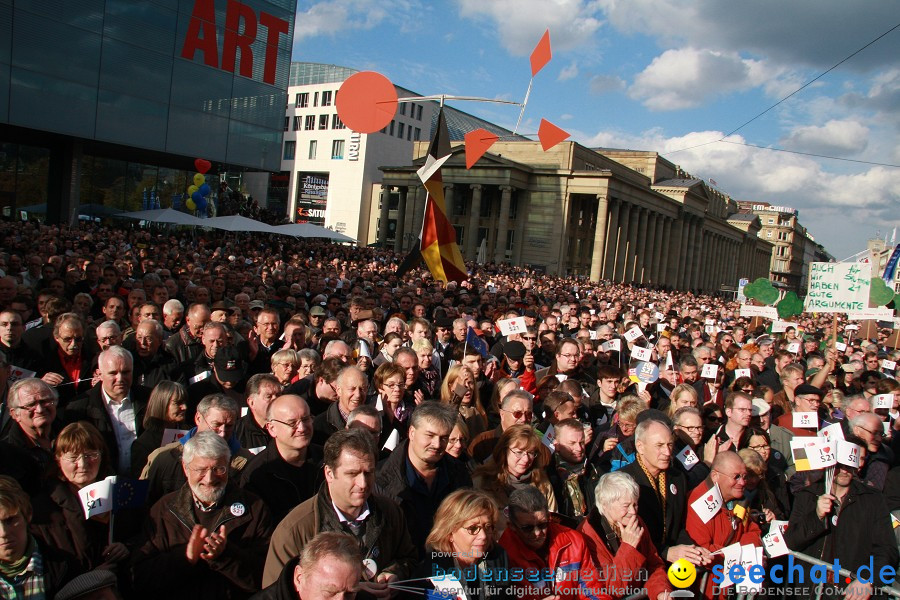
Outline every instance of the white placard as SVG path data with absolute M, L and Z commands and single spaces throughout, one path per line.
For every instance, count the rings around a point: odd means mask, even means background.
M 763 549 L 752 544 L 745 544 L 741 546 L 741 564 L 743 568 L 744 578 L 740 584 L 736 584 L 741 594 L 754 594 L 762 590 L 762 581 L 757 582 L 753 582 L 749 576 L 750 570 L 753 566 L 758 565 L 762 566 L 763 559 L 762 554 Z
M 882 369 L 887 370 L 896 370 L 897 365 L 895 361 L 889 360 L 884 358 L 881 362 Z
M 813 411 L 807 412 L 792 412 L 792 425 L 796 428 L 809 428 L 816 429 L 818 426 L 818 422 L 817 413 Z
M 805 301 L 805 310 L 809 312 L 828 313 L 845 313 L 867 309 L 871 282 L 871 265 L 867 263 L 849 262 L 839 263 L 811 262 L 809 266 L 809 279 L 807 295 Z
M 836 443 L 844 440 L 844 435 L 841 423 L 833 423 L 819 430 L 818 436 L 830 443 Z
M 763 536 L 762 540 L 766 553 L 772 558 L 783 556 L 788 554 L 790 551 L 785 542 L 783 532 L 774 528 L 771 532 Z
M 555 452 L 555 429 L 551 423 L 541 438 L 541 442 L 548 448 L 551 453 Z
M 625 338 L 628 342 L 633 342 L 643 336 L 643 332 L 636 326 L 631 328 L 623 334 Z
M 691 509 L 700 517 L 704 524 L 708 523 L 719 511 L 722 507 L 724 503 L 722 495 L 717 484 L 707 491 L 691 504 Z
M 869 320 L 892 321 L 894 318 L 894 311 L 885 307 L 880 307 L 872 308 L 866 307 L 865 309 L 859 310 L 848 311 L 847 316 L 849 320 Z
M 94 483 L 78 490 L 78 495 L 85 515 L 85 519 L 89 519 L 93 516 L 106 513 L 111 511 L 113 507 L 113 490 L 116 480 L 116 476 L 110 476 L 102 480 Z
M 846 352 L 847 348 L 847 344 L 842 342 L 836 342 L 835 345 L 836 350 L 840 352 Z
M 800 471 L 822 469 L 834 465 L 837 461 L 837 444 L 832 444 L 820 438 L 796 438 L 790 440 L 790 447 L 796 470 Z
M 893 406 L 893 393 L 888 393 L 886 394 L 878 394 L 873 396 L 873 409 L 886 409 L 890 410 Z
M 595 340 L 599 339 L 599 332 L 595 330 L 590 330 L 589 332 L 590 340 L 594 341 Z
M 243 417 L 247 415 L 249 411 L 249 407 L 243 406 L 245 407 L 241 407 L 240 414 L 241 417 Z
M 447 575 L 437 576 L 429 578 L 433 585 L 435 590 L 441 593 L 440 594 L 449 598 L 453 598 L 463 600 L 468 600 L 463 586 L 457 578 L 449 574 Z
M 664 323 L 657 323 L 656 327 L 656 331 L 659 333 L 664 332 L 668 326 Z
M 776 320 L 772 326 L 772 333 L 782 333 L 786 331 L 789 327 L 797 328 L 797 324 L 792 322 L 784 321 L 780 320 Z
M 735 369 L 734 372 L 735 379 L 741 378 L 743 377 L 752 378 L 752 373 L 750 369 Z
M 742 550 L 742 545 L 738 542 L 725 547 L 720 551 L 723 555 L 723 581 L 719 585 L 720 589 L 732 586 L 735 582 L 730 579 L 730 572 L 733 567 L 741 562 Z
M 640 361 L 649 362 L 652 357 L 652 351 L 651 349 L 638 346 L 633 346 L 631 353 L 632 358 Z
M 10 373 L 8 379 L 8 384 L 11 384 L 21 379 L 34 378 L 37 372 L 29 370 L 13 365 L 10 365 Z
M 676 456 L 679 461 L 687 471 L 691 470 L 700 460 L 698 456 L 688 444 Z
M 604 352 L 617 351 L 621 351 L 621 340 L 615 338 L 601 344 L 601 348 Z
M 703 366 L 701 374 L 701 378 L 713 380 L 717 378 L 719 367 L 719 365 L 712 363 L 708 363 Z
M 663 313 L 657 311 L 656 313 L 655 311 L 654 317 L 659 321 L 661 321 L 665 319 L 665 315 L 663 315 Z
M 525 317 L 515 317 L 517 318 L 496 321 L 502 335 L 507 336 L 520 334 L 527 332 L 527 325 L 525 321 Z
M 858 324 L 847 324 L 844 329 L 847 331 L 858 331 L 859 329 L 860 328 Z
M 740 317 L 760 317 L 774 320 L 778 319 L 777 308 L 773 306 L 758 306 L 746 304 L 740 304 Z
M 161 443 L 161 447 L 179 440 L 185 436 L 189 432 L 186 430 L 182 430 L 170 428 L 165 428 L 163 434 Z
M 789 344 L 788 344 L 787 348 L 788 352 L 795 354 L 799 354 L 801 347 L 801 343 L 799 342 L 793 342 Z
M 667 351 L 667 354 L 665 364 L 665 369 L 668 370 L 674 370 L 674 365 L 672 353 L 671 351 Z
M 836 457 L 838 463 L 859 469 L 860 464 L 861 448 L 859 445 L 841 440 L 837 440 L 837 453 Z
M 394 429 L 390 434 L 382 448 L 383 450 L 386 449 L 389 451 L 393 451 L 397 446 L 399 442 L 399 434 L 397 429 Z

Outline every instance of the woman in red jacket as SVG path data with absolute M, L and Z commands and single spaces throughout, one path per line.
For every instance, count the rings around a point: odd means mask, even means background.
M 598 569 L 596 578 L 600 588 L 604 590 L 614 599 L 630 596 L 645 586 L 650 600 L 664 600 L 671 590 L 664 563 L 659 556 L 644 524 L 637 513 L 639 487 L 631 476 L 622 472 L 612 472 L 601 477 L 597 486 L 595 496 L 596 505 L 577 529 L 585 535 L 592 558 Z

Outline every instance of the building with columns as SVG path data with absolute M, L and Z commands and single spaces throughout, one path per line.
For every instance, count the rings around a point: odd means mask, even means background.
M 442 170 L 448 216 L 457 231 L 457 239 L 465 260 L 474 260 L 483 241 L 486 247 L 488 261 L 526 265 L 551 273 L 712 292 L 736 289 L 739 278 L 767 277 L 772 244 L 758 237 L 759 220 L 737 226 L 727 220 L 738 208 L 730 198 L 689 175 L 654 152 L 586 148 L 574 142 L 564 142 L 545 152 L 535 141 L 498 141 L 470 170 L 465 168 L 464 147 L 456 146 Z M 415 172 L 423 163 L 427 142 L 415 144 L 413 165 L 384 166 L 379 206 L 370 209 L 379 243 L 391 244 L 397 252 L 408 249 L 420 234 L 424 212 L 425 190 Z

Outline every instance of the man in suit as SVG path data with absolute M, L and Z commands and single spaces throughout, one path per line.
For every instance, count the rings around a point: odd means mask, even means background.
M 95 426 L 103 436 L 117 467 L 117 472 L 124 475 L 131 472 L 131 445 L 143 429 L 143 420 L 149 398 L 149 392 L 146 388 L 138 387 L 132 390 L 133 371 L 133 359 L 130 352 L 119 346 L 113 346 L 99 355 L 98 362 L 101 383 L 93 387 L 85 397 L 75 400 L 65 409 L 65 422 L 86 421 Z

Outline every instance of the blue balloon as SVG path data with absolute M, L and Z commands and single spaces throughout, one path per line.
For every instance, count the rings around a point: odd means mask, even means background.
M 210 194 L 211 190 L 210 186 L 206 183 L 205 183 L 199 187 L 198 190 L 201 195 L 205 197 L 206 196 Z
M 200 202 L 203 198 L 203 197 L 199 191 L 199 190 L 192 193 L 191 197 L 198 206 Z
M 200 199 L 195 201 L 195 202 L 199 211 L 204 211 L 204 213 L 207 207 L 207 201 L 205 197 L 201 196 Z

